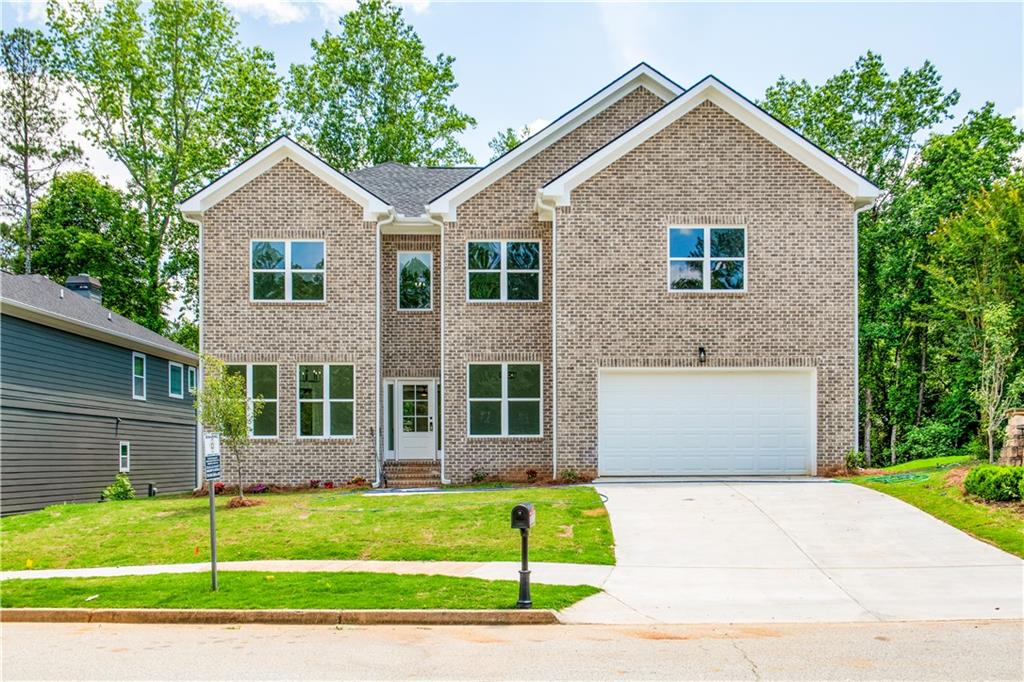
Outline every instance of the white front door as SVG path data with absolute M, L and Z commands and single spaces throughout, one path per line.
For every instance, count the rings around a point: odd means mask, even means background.
M 435 395 L 436 383 L 430 380 L 397 381 L 396 399 L 397 427 L 397 459 L 433 459 L 436 453 L 435 412 L 436 399 Z

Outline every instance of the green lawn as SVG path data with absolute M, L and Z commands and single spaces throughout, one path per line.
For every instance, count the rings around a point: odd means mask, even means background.
M 515 502 L 533 502 L 537 509 L 537 526 L 531 533 L 531 559 L 537 561 L 614 564 L 613 540 L 608 517 L 599 496 L 591 486 L 412 495 L 356 494 L 323 490 L 299 493 L 259 495 L 265 506 L 226 510 L 227 497 L 218 498 L 218 556 L 219 560 L 298 559 L 453 560 L 472 561 L 519 559 L 519 533 L 510 528 L 510 511 Z M 64 568 L 205 561 L 209 560 L 208 498 L 170 497 L 118 502 L 59 505 L 39 511 L 0 519 L 0 569 L 23 570 L 30 559 L 34 568 Z
M 908 461 L 896 465 L 883 467 L 886 473 L 894 473 L 914 471 L 919 471 L 931 469 L 949 468 L 955 465 L 969 463 L 973 458 L 969 456 L 953 455 L 954 456 L 938 457 Z
M 928 475 L 925 479 L 888 482 L 870 481 L 871 476 L 861 476 L 850 478 L 852 482 L 893 496 L 917 507 L 943 521 L 980 539 L 995 545 L 1008 552 L 1024 558 L 1024 507 L 1018 506 L 1016 510 L 1008 506 L 989 505 L 966 498 L 957 485 L 947 485 L 946 478 L 951 469 L 936 469 L 936 465 L 948 467 L 952 458 L 936 458 L 926 460 L 906 463 L 901 469 L 889 468 L 885 472 L 904 473 L 917 472 Z
M 514 581 L 496 581 L 440 576 L 379 574 L 373 573 L 295 573 L 221 572 L 219 590 L 211 593 L 209 574 L 168 574 L 106 578 L 7 580 L 0 584 L 0 604 L 4 607 L 160 608 L 323 609 L 505 609 L 514 607 L 518 596 L 518 583 Z M 600 590 L 590 586 L 532 585 L 532 598 L 536 608 L 562 609 Z

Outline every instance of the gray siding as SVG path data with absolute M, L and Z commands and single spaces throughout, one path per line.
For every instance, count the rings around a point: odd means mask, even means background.
M 168 397 L 168 361 L 147 354 L 147 400 L 132 400 L 132 351 L 5 315 L 0 321 L 0 510 L 4 514 L 30 510 L 65 501 L 95 501 L 118 472 L 118 449 L 120 440 L 131 442 L 130 478 L 138 494 L 146 495 L 146 484 L 153 481 L 162 493 L 191 490 L 196 484 L 195 449 L 196 429 L 191 397 L 186 390 L 182 399 Z M 187 365 L 183 376 L 187 383 Z

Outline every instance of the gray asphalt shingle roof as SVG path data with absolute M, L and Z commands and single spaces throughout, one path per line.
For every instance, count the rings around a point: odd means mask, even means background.
M 398 214 L 409 216 L 418 216 L 423 214 L 425 205 L 432 199 L 479 171 L 479 167 L 416 167 L 394 162 L 387 162 L 377 165 L 350 172 L 347 175 L 356 182 L 394 206 Z
M 195 356 L 194 352 L 153 331 L 109 310 L 101 305 L 41 275 L 17 275 L 0 270 L 0 296 L 3 300 L 28 306 L 70 321 L 94 327 L 181 355 Z

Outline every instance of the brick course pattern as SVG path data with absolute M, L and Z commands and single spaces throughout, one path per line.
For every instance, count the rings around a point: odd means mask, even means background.
M 358 475 L 372 481 L 376 474 L 374 447 L 375 301 L 372 286 L 376 273 L 375 223 L 365 223 L 359 206 L 292 161 L 285 159 L 210 209 L 203 219 L 203 304 L 201 314 L 202 350 L 231 363 L 278 363 L 278 438 L 253 440 L 244 476 L 247 483 L 305 484 L 311 479 L 346 481 Z M 324 239 L 326 251 L 326 287 L 324 303 L 284 303 L 250 302 L 249 275 L 249 240 L 260 239 Z M 335 362 L 355 364 L 355 438 L 303 439 L 297 438 L 297 363 Z M 235 468 L 231 462 L 225 467 L 226 481 L 235 482 Z
M 396 378 L 440 378 L 440 314 L 439 293 L 440 235 L 384 235 L 382 239 L 381 272 L 382 328 L 382 375 L 383 379 Z M 431 252 L 433 261 L 431 277 L 432 297 L 432 311 L 398 311 L 398 288 L 397 255 L 399 251 Z
M 631 92 L 458 207 L 458 221 L 445 224 L 445 375 L 443 381 L 444 440 L 446 476 L 457 482 L 469 480 L 473 469 L 504 477 L 520 477 L 529 469 L 535 469 L 542 478 L 552 474 L 551 408 L 551 310 L 550 223 L 538 221 L 534 203 L 536 189 L 662 106 L 665 102 L 643 87 Z M 535 438 L 472 438 L 468 437 L 467 392 L 467 364 L 471 362 L 503 362 L 540 362 L 543 367 L 543 436 Z M 467 303 L 466 241 L 479 239 L 539 239 L 542 244 L 542 302 Z
M 559 469 L 572 468 L 588 476 L 597 474 L 597 380 L 599 367 L 695 367 L 699 345 L 708 349 L 708 367 L 815 367 L 817 372 L 817 454 L 819 467 L 840 464 L 854 440 L 855 342 L 853 204 L 847 195 L 711 103 L 705 102 L 574 190 L 571 206 L 557 209 Z M 667 292 L 667 227 L 671 225 L 745 225 L 747 232 L 747 293 Z

